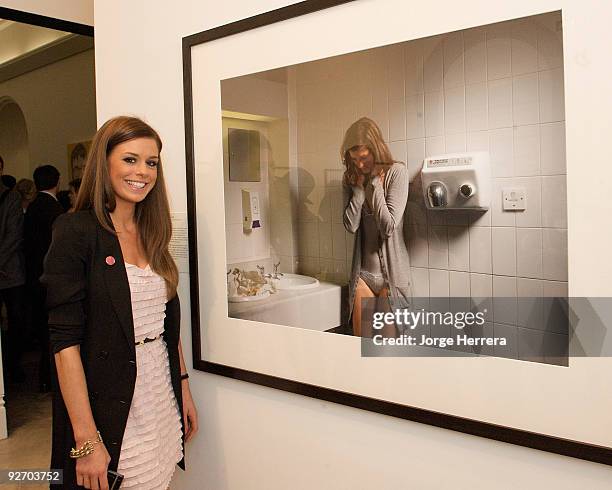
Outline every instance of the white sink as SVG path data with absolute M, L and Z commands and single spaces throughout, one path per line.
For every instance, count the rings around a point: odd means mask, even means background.
M 296 274 L 288 273 L 284 273 L 282 277 L 274 282 L 277 289 L 282 290 L 296 290 L 313 289 L 318 287 L 319 283 L 318 279 L 308 276 Z
M 228 313 L 230 317 L 312 330 L 325 331 L 341 325 L 341 287 L 335 284 L 321 282 L 318 286 L 300 290 L 278 290 L 265 301 L 232 303 L 228 304 Z M 300 276 L 288 273 L 287 276 L 305 277 L 311 279 L 306 276 Z
M 254 302 L 260 301 L 265 299 L 270 296 L 270 292 L 267 290 L 259 294 L 251 296 L 229 296 L 228 298 L 229 302 L 233 303 Z

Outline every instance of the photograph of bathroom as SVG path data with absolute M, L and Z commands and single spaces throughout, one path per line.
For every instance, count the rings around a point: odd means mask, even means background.
M 409 184 L 402 226 L 410 261 L 404 265 L 410 278 L 414 307 L 486 309 L 486 323 L 475 334 L 506 336 L 509 344 L 474 353 L 549 363 L 567 351 L 568 337 L 565 301 L 568 295 L 566 181 L 562 28 L 560 11 L 375 48 L 221 81 L 222 98 L 225 212 L 229 316 L 301 328 L 353 335 L 348 294 L 356 235 L 345 229 L 341 146 L 347 129 L 363 116 L 375 121 L 394 160 L 406 164 Z M 466 187 L 463 201 L 456 200 L 457 191 L 445 189 L 444 205 L 436 206 L 430 170 L 442 160 L 456 167 L 459 158 L 478 158 L 484 154 L 483 173 L 474 174 L 478 188 Z M 454 179 L 441 173 L 434 178 L 455 186 Z

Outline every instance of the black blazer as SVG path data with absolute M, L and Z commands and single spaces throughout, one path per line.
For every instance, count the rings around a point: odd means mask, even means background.
M 27 282 L 30 284 L 37 281 L 43 273 L 43 261 L 51 242 L 52 228 L 54 222 L 64 211 L 59 202 L 50 195 L 44 192 L 38 192 L 37 196 L 29 205 L 26 211 L 24 222 L 24 238 Z
M 50 344 L 53 354 L 71 345 L 79 345 L 94 419 L 111 457 L 109 469 L 117 470 L 121 446 L 134 391 L 136 376 L 136 354 L 129 284 L 118 238 L 103 228 L 91 210 L 61 215 L 55 222 L 52 242 L 45 260 L 44 273 L 40 281 L 46 285 L 49 320 Z M 75 444 L 71 423 L 60 392 L 54 362 L 52 364 L 54 391 L 51 469 L 64 468 L 64 488 L 76 488 L 75 460 L 68 457 L 70 449 Z M 172 385 L 183 423 L 182 398 L 178 344 L 180 332 L 180 308 L 178 295 L 166 304 L 166 317 L 164 321 L 164 339 L 167 344 Z M 178 465 L 184 470 L 184 458 Z

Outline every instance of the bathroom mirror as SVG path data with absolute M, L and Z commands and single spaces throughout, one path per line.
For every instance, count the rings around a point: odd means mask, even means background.
M 260 135 L 258 131 L 238 128 L 228 128 L 227 145 L 227 152 L 229 167 L 229 180 L 236 182 L 259 182 L 261 179 L 260 164 Z
M 596 2 L 588 0 L 579 9 L 566 0 L 484 5 L 474 0 L 454 6 L 441 18 L 438 4 L 423 4 L 418 11 L 393 0 L 314 3 L 308 7 L 301 4 L 185 38 L 186 120 L 190 215 L 191 297 L 195 365 L 203 370 L 368 409 L 521 444 L 604 461 L 612 444 L 597 427 L 612 399 L 591 382 L 599 376 L 586 362 L 595 360 L 568 356 L 575 344 L 593 357 L 608 340 L 606 321 L 583 323 L 595 335 L 577 342 L 569 320 L 591 318 L 575 304 L 568 305 L 571 296 L 609 296 L 606 283 L 594 281 L 591 249 L 612 241 L 606 233 L 596 235 L 576 217 L 568 228 L 568 209 L 583 206 L 603 223 L 607 195 L 570 191 L 566 176 L 573 167 L 573 179 L 581 179 L 580 162 L 593 160 L 608 147 L 580 131 L 596 120 L 606 129 L 610 123 L 581 97 L 602 77 L 603 64 L 590 57 L 589 79 L 580 63 L 565 63 L 563 51 L 588 52 L 597 41 L 587 12 L 596 12 Z M 403 240 L 408 259 L 393 263 L 393 274 L 410 287 L 411 311 L 452 315 L 452 325 L 422 327 L 431 349 L 419 357 L 373 346 L 374 316 L 385 304 L 363 300 L 361 333 L 354 330 L 350 284 L 354 278 L 354 250 L 374 250 L 354 225 L 357 216 L 378 227 L 382 207 L 374 204 L 375 168 L 386 200 L 385 178 L 394 179 L 396 202 L 403 202 L 403 227 L 393 240 Z M 491 167 L 491 206 L 485 210 L 427 210 L 420 180 L 422 161 L 429 156 L 487 151 Z M 230 181 L 227 133 L 229 127 L 259 132 L 261 182 Z M 358 174 L 347 175 L 347 163 L 367 169 L 371 163 L 359 136 L 346 137 L 348 129 L 364 116 L 376 125 L 355 134 L 374 132 L 384 167 L 370 167 L 359 212 L 346 220 L 345 210 L 359 184 Z M 468 350 L 440 346 L 467 314 L 482 314 L 482 324 L 460 327 L 467 338 L 506 338 L 505 345 L 470 345 Z M 261 227 L 245 230 L 244 191 L 257 196 Z M 385 20 L 369 25 L 363 36 L 337 36 L 338 26 L 372 17 Z M 405 334 L 394 321 L 382 337 L 393 340 Z M 574 130 L 566 132 L 565 106 L 572 108 Z M 198 205 L 204 201 L 225 213 L 201 213 Z M 376 273 L 362 266 L 375 277 L 361 278 L 371 290 L 378 287 Z M 523 196 L 522 205 L 512 209 L 508 196 Z M 587 422 L 577 427 L 565 424 L 568 417 Z M 562 31 L 565 21 L 574 22 L 572 33 Z M 384 233 L 397 233 L 392 219 Z

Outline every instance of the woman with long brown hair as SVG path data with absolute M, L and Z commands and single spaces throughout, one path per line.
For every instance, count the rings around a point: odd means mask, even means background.
M 403 163 L 394 160 L 379 128 L 373 120 L 364 117 L 352 124 L 345 133 L 341 149 L 341 156 L 345 171 L 343 176 L 344 204 L 343 222 L 346 229 L 355 235 L 352 269 L 349 287 L 349 309 L 354 336 L 370 336 L 371 332 L 362 331 L 362 298 L 384 298 L 386 303 L 382 308 L 410 306 L 412 297 L 411 293 L 409 257 L 403 231 L 404 213 L 408 195 L 408 171 Z M 394 326 L 392 331 L 386 330 L 385 335 L 395 335 Z
M 56 222 L 42 280 L 46 284 L 50 339 L 54 355 L 54 390 L 52 468 L 64 468 L 64 488 L 108 488 L 107 469 L 124 475 L 123 488 L 168 489 L 176 463 L 184 469 L 183 443 L 191 438 L 198 429 L 197 415 L 190 389 L 180 341 L 180 308 L 177 294 L 178 270 L 168 250 L 171 233 L 171 221 L 161 159 L 162 142 L 156 131 L 139 118 L 118 117 L 105 122 L 93 139 L 77 199 L 75 212 L 61 216 Z

